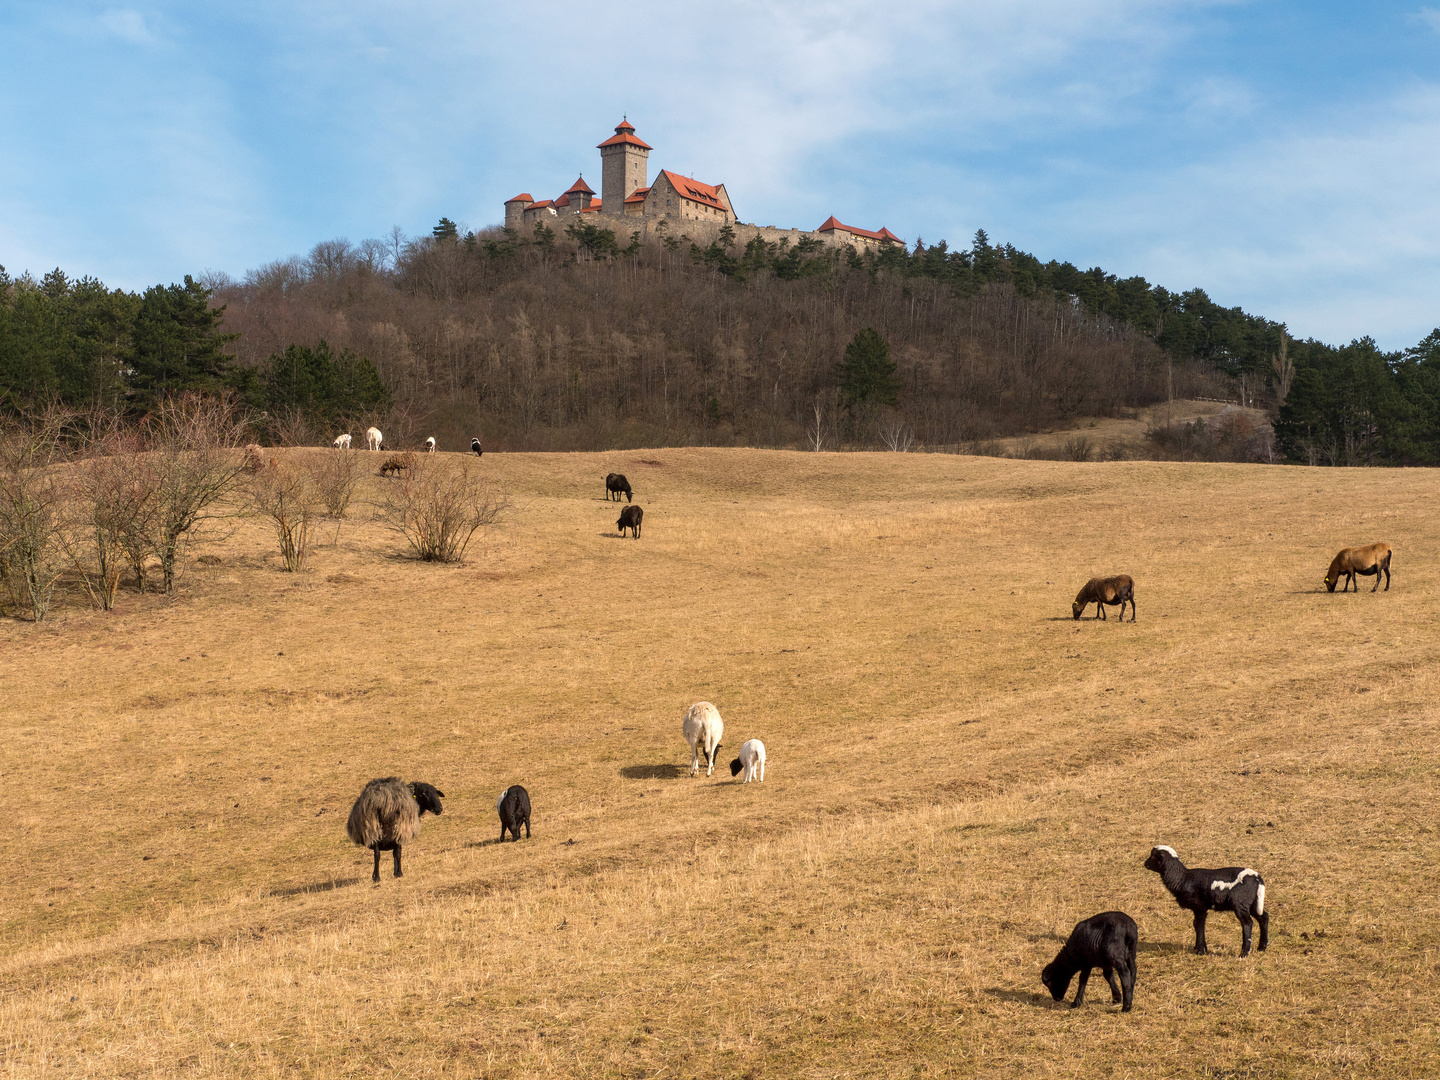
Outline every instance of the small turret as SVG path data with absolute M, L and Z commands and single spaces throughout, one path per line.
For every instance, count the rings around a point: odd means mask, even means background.
M 524 216 L 524 211 L 534 205 L 535 201 L 529 193 L 522 193 L 505 202 L 505 218 L 504 223 L 506 228 L 517 229 L 523 224 Z

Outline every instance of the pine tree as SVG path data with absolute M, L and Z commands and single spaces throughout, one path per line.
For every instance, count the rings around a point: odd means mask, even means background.
M 897 366 L 891 358 L 888 343 L 872 328 L 867 327 L 857 332 L 847 347 L 839 369 L 841 403 L 853 411 L 857 406 L 878 405 L 898 406 L 900 384 L 897 374 Z

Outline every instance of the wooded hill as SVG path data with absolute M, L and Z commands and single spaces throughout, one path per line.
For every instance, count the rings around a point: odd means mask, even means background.
M 306 257 L 271 263 L 237 281 L 222 276 L 134 296 L 52 272 L 42 281 L 0 279 L 0 392 L 12 409 L 46 396 L 73 402 L 101 399 L 140 408 L 166 389 L 232 387 L 257 409 L 272 440 L 316 443 L 376 421 L 398 445 L 435 433 L 443 446 L 462 447 L 477 433 L 494 448 L 557 449 L 679 444 L 874 446 L 909 439 L 928 448 L 952 447 L 1181 396 L 1225 396 L 1278 411 L 1277 438 L 1290 459 L 1331 463 L 1438 460 L 1440 452 L 1440 387 L 1435 387 L 1438 333 L 1405 354 L 1383 355 L 1367 340 L 1338 349 L 1319 342 L 1286 342 L 1281 324 L 1216 304 L 1200 289 L 1183 293 L 1035 257 L 977 234 L 968 251 L 922 243 L 862 255 L 811 243 L 737 246 L 727 235 L 703 247 L 682 236 L 645 244 L 589 223 L 527 239 L 500 229 L 462 236 L 444 219 L 431 237 L 409 241 L 322 242 Z M 868 327 L 885 345 L 873 390 L 857 394 L 845 350 Z M 204 324 L 206 301 L 224 317 Z

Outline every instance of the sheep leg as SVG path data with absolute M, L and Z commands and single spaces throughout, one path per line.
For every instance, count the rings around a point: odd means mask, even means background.
M 1123 997 L 1120 983 L 1116 976 L 1116 972 L 1115 968 L 1106 966 L 1103 970 L 1103 974 L 1112 992 L 1112 1004 L 1117 1004 L 1121 1002 Z
M 374 859 L 374 867 L 372 877 L 372 882 L 378 884 L 380 879 L 379 871 L 380 855 L 380 850 L 378 844 L 373 847 Z
M 1385 591 L 1388 591 L 1390 586 L 1390 573 L 1388 559 L 1384 567 L 1384 571 L 1386 580 Z M 1378 576 L 1377 574 L 1377 587 L 1378 585 Z
M 1242 932 L 1242 946 L 1240 954 L 1242 958 L 1250 954 L 1252 942 L 1252 932 L 1253 922 L 1248 910 L 1241 911 L 1237 910 L 1236 914 L 1241 924 Z
M 1379 590 L 1380 582 L 1380 569 L 1377 565 L 1375 569 L 1376 580 L 1375 585 L 1372 589 L 1372 593 Z
M 393 850 L 393 876 L 396 878 L 403 876 L 402 869 L 402 846 L 397 842 Z
M 1122 1012 L 1131 1011 L 1133 1002 L 1133 992 L 1135 980 L 1135 971 L 1132 965 L 1127 964 L 1119 970 L 1122 989 Z
M 527 817 L 524 822 L 526 830 L 526 836 L 528 840 L 531 836 L 531 834 L 529 818 Z M 515 837 L 518 843 L 518 831 Z
M 1205 932 L 1207 910 L 1202 909 L 1194 912 L 1194 927 L 1196 938 L 1194 952 L 1203 955 L 1208 953 Z
M 1072 1004 L 1071 1008 L 1078 1008 L 1082 1005 L 1085 989 L 1091 973 L 1091 968 L 1087 967 L 1081 970 L 1077 986 L 1076 996 Z
M 1268 929 L 1269 917 L 1268 913 L 1257 913 L 1254 918 L 1259 923 L 1260 933 L 1257 949 L 1260 951 L 1266 951 L 1268 944 Z

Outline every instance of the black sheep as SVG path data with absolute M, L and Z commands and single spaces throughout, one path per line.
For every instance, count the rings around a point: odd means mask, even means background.
M 477 456 L 483 456 L 483 452 L 481 443 L 477 436 L 476 438 L 472 438 L 471 449 Z
M 1112 991 L 1112 1003 L 1122 1003 L 1122 1011 L 1131 1012 L 1136 971 L 1138 926 L 1125 912 L 1109 911 L 1091 917 L 1078 923 L 1057 956 L 1042 972 L 1042 981 L 1056 1001 L 1062 1001 L 1074 974 L 1079 971 L 1078 989 L 1071 1008 L 1080 1008 L 1092 968 L 1100 967 Z
M 638 505 L 628 505 L 622 509 L 621 515 L 617 522 L 617 527 L 622 538 L 627 528 L 633 530 L 633 537 L 637 539 L 640 535 L 644 510 Z
M 520 825 L 524 825 L 527 839 L 530 838 L 530 824 L 531 806 L 528 792 L 523 786 L 513 785 L 501 792 L 496 804 L 501 826 L 500 843 L 504 841 L 507 830 L 512 834 L 513 841 L 518 842 Z
M 1165 886 L 1180 906 L 1194 912 L 1195 953 L 1208 953 L 1205 935 L 1205 925 L 1209 909 L 1234 911 L 1242 926 L 1242 958 L 1251 952 L 1252 916 L 1260 925 L 1259 950 L 1264 951 L 1268 944 L 1268 915 L 1264 910 L 1265 886 L 1261 875 L 1253 869 L 1237 867 L 1214 869 L 1187 869 L 1172 848 L 1162 845 L 1153 848 L 1144 865 L 1148 869 L 1159 873 Z
M 607 502 L 612 497 L 619 502 L 620 494 L 624 493 L 627 502 L 633 501 L 633 494 L 627 478 L 623 474 L 609 473 L 605 478 Z

